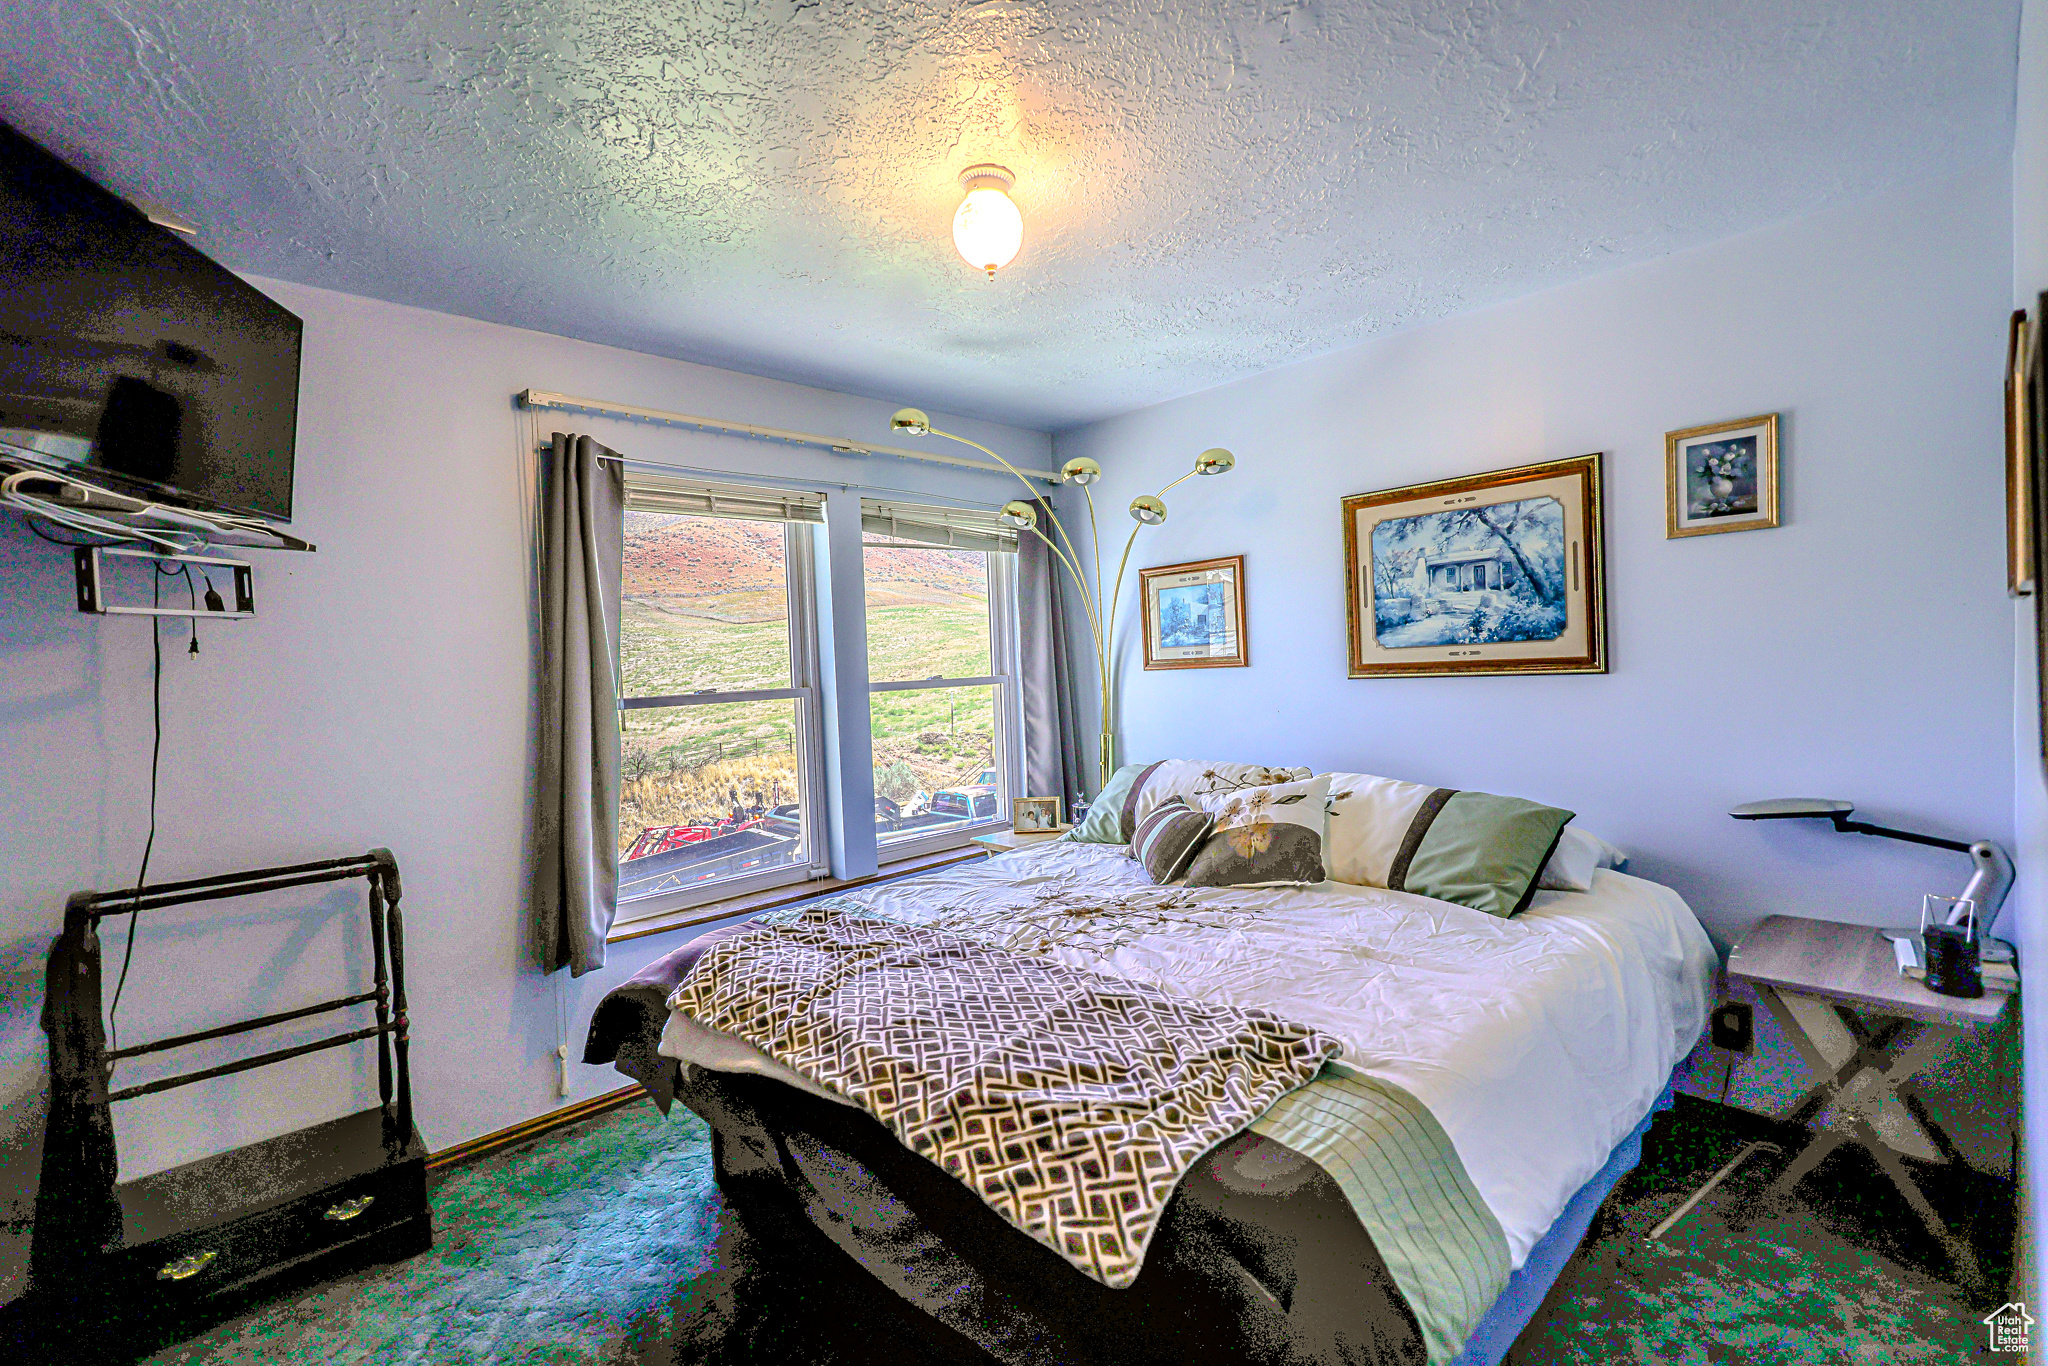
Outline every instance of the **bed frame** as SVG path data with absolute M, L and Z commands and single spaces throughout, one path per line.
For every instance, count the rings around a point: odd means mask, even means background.
M 905 1147 L 873 1116 L 763 1076 L 685 1067 L 657 1052 L 669 994 L 709 946 L 748 927 L 743 924 L 711 932 L 652 965 L 606 996 L 595 1013 L 583 1061 L 610 1064 L 643 1084 L 664 1110 L 678 1099 L 710 1124 L 718 1182 L 735 1210 L 784 1261 L 871 1277 L 920 1312 L 906 1317 L 941 1357 L 1014 1363 L 1063 1362 L 1124 1366 L 1177 1363 L 1422 1366 L 1427 1356 L 1414 1316 L 1336 1182 L 1321 1171 L 1284 1195 L 1249 1192 L 1224 1184 L 1214 1151 L 1184 1177 L 1160 1223 L 1137 1281 L 1123 1290 L 1110 1290 L 1002 1219 L 969 1189 Z M 1532 1250 L 1451 1366 L 1497 1366 L 1577 1249 L 1610 1190 L 1640 1161 L 1641 1141 L 1656 1113 L 1672 1104 L 1671 1084 Z

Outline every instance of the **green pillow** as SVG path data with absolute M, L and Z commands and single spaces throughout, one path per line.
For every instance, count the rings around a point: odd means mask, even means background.
M 1425 800 L 1406 833 L 1389 874 L 1388 887 L 1456 903 L 1507 919 L 1525 908 L 1533 895 L 1541 872 L 1574 813 L 1520 799 L 1439 788 Z
M 1135 789 L 1144 777 L 1157 767 L 1157 763 L 1149 765 L 1126 765 L 1116 771 L 1090 806 L 1086 818 L 1062 837 L 1070 841 L 1118 844 L 1129 844 L 1135 833 L 1135 819 L 1126 820 L 1126 810 Z

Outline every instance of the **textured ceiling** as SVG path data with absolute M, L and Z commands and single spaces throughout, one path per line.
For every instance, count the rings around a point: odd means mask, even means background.
M 1409 0 L 1405 3 L 1082 4 L 1045 0 L 976 3 L 423 0 L 12 0 L 0 22 L 0 113 L 114 187 L 200 224 L 200 245 L 238 269 L 1052 430 L 1144 405 L 1376 335 L 1918 179 L 2010 147 L 2019 0 Z M 1027 228 L 1023 252 L 992 284 L 965 267 L 949 242 L 958 170 L 983 159 L 1011 166 Z

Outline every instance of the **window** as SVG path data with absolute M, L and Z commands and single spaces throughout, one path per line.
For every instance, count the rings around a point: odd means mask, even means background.
M 985 511 L 922 508 L 863 502 L 863 538 L 876 832 L 884 860 L 967 840 L 979 828 L 1007 820 L 1018 743 L 1014 719 L 1014 538 Z
M 822 865 L 820 723 L 816 682 L 810 522 L 821 520 L 815 496 L 653 479 L 636 474 L 629 478 L 621 596 L 622 760 L 619 842 L 620 922 L 808 877 Z

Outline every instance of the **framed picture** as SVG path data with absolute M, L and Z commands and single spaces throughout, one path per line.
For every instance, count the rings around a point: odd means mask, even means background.
M 1059 815 L 1060 799 L 1056 797 L 1021 797 L 1012 799 L 1013 833 L 1053 832 L 1060 829 Z
M 1242 555 L 1139 570 L 1143 618 L 1144 666 L 1146 670 L 1248 666 L 1244 605 L 1244 559 Z
M 2021 363 L 2024 378 L 2023 431 L 2031 508 L 2028 530 L 2034 565 L 2048 562 L 2048 465 L 2048 347 L 2041 344 L 2042 333 L 2048 329 L 2048 292 L 2040 293 L 2028 330 L 2031 342 Z M 2048 761 L 2048 609 L 2048 603 L 2036 603 L 2038 706 L 2041 724 L 2041 748 L 2044 761 Z
M 1351 677 L 1604 672 L 1606 668 L 1601 456 L 1593 455 L 1355 496 L 1343 500 Z
M 1778 417 L 1775 413 L 1666 433 L 1667 539 L 1779 526 L 1777 437 Z
M 2010 317 L 2006 385 L 2006 469 L 2008 564 L 2008 591 L 2011 596 L 2026 596 L 2034 592 L 2037 567 L 2033 454 L 2029 410 L 2029 325 L 2026 310 L 2015 310 Z

